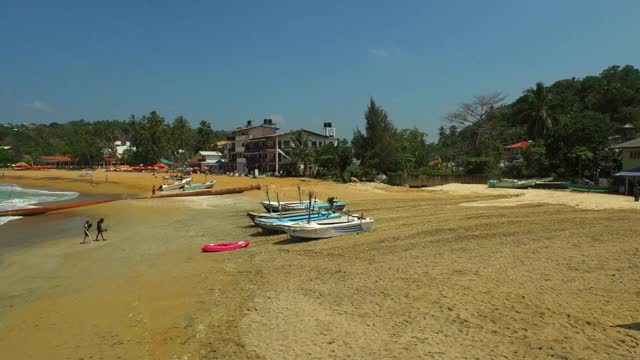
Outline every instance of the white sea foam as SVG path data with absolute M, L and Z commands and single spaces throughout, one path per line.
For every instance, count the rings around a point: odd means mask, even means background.
M 50 191 L 25 188 L 18 186 L 20 185 L 2 183 L 0 186 L 0 211 L 9 210 L 31 208 L 35 207 L 34 204 L 46 202 L 68 200 L 76 197 L 80 194 L 76 192 Z M 21 218 L 17 216 L 9 216 L 7 217 L 0 217 L 0 225 L 4 224 L 12 220 Z

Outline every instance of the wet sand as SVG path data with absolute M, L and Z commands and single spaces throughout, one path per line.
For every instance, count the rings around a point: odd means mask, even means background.
M 92 219 L 85 215 L 72 215 L 71 213 L 58 211 L 36 216 L 28 216 L 13 220 L 0 226 L 0 252 L 6 252 L 29 246 L 44 241 L 56 238 L 66 237 L 81 236 L 84 220 L 91 220 L 94 224 L 97 219 Z M 110 194 L 79 194 L 76 198 L 58 201 L 44 202 L 31 205 L 33 206 L 44 206 L 80 202 L 87 202 L 120 198 L 120 195 Z M 49 191 L 56 189 L 41 187 L 30 187 L 34 189 Z
M 260 190 L 237 195 L 176 199 L 131 200 L 66 211 L 71 216 L 96 216 L 107 213 L 108 241 L 79 246 L 77 237 L 54 239 L 2 255 L 0 266 L 0 352 L 8 358 L 59 359 L 299 359 L 303 358 L 432 359 L 627 359 L 640 357 L 640 280 L 639 276 L 640 240 L 635 235 L 640 212 L 622 197 L 602 198 L 608 205 L 596 211 L 586 209 L 594 194 L 557 194 L 492 191 L 472 186 L 451 186 L 427 190 L 396 188 L 373 184 L 341 184 L 308 180 L 300 183 L 324 196 L 331 194 L 349 202 L 350 210 L 376 218 L 373 232 L 302 243 L 288 241 L 285 235 L 263 236 L 245 219 L 245 210 L 258 210 L 257 200 L 265 198 Z M 203 254 L 198 251 L 203 243 L 251 239 L 249 248 L 227 253 Z M 264 179 L 284 199 L 297 198 L 296 179 Z M 253 179 L 214 178 L 224 187 Z M 147 186 L 134 181 L 128 191 Z M 543 201 L 552 196 L 553 204 Z

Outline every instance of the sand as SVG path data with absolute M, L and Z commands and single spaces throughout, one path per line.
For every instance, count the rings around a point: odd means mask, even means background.
M 128 200 L 64 212 L 71 216 L 106 217 L 108 241 L 79 246 L 80 237 L 56 238 L 0 256 L 0 354 L 9 359 L 319 359 L 331 358 L 384 359 L 627 359 L 640 357 L 640 281 L 638 277 L 640 242 L 634 235 L 640 217 L 639 206 L 628 197 L 537 190 L 531 191 L 492 189 L 470 185 L 451 185 L 427 190 L 398 188 L 377 184 L 348 184 L 296 179 L 241 179 L 216 176 L 216 188 L 260 183 L 278 191 L 283 201 L 297 197 L 296 183 L 317 192 L 321 198 L 332 195 L 349 202 L 350 210 L 376 218 L 373 232 L 325 240 L 299 243 L 289 241 L 285 235 L 262 236 L 243 215 L 246 210 L 258 210 L 257 200 L 265 198 L 262 190 L 228 196 L 181 199 Z M 75 172 L 47 171 L 38 176 L 53 178 L 45 186 L 98 193 L 147 194 L 151 174 L 120 174 L 92 187 L 74 179 Z M 198 249 L 203 243 L 248 239 L 252 246 L 230 253 L 201 254 Z M 10 182 L 44 186 L 42 181 L 26 173 Z

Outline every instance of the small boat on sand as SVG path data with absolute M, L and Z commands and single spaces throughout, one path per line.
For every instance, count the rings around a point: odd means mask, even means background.
M 609 192 L 609 187 L 605 186 L 591 186 L 587 185 L 569 184 L 568 187 L 571 191 L 586 192 L 605 193 Z
M 184 187 L 189 182 L 193 179 L 189 178 L 186 178 L 173 184 L 166 185 L 161 185 L 158 190 L 162 191 L 166 191 L 180 189 Z
M 255 225 L 255 218 L 272 218 L 279 219 L 289 217 L 301 216 L 305 216 L 309 214 L 308 210 L 298 210 L 300 211 L 280 212 L 247 212 L 246 214 Z
M 344 215 L 339 212 L 325 211 L 308 214 L 300 214 L 293 216 L 261 218 L 256 218 L 254 223 L 266 233 L 277 232 L 284 232 L 282 225 L 288 224 L 296 222 L 315 221 L 336 218 L 342 217 Z
M 339 211 L 344 210 L 347 204 L 346 202 L 338 201 L 333 202 L 332 204 L 327 202 L 311 202 L 311 204 L 307 202 L 279 202 L 260 201 L 266 211 L 277 212 L 281 211 L 283 212 L 304 210 L 310 207 L 314 210 L 330 210 Z
M 201 248 L 202 252 L 218 252 L 234 250 L 246 247 L 250 245 L 250 241 L 243 241 L 239 242 L 232 242 L 213 244 L 209 244 L 205 245 Z
M 500 188 L 521 189 L 525 189 L 530 187 L 535 184 L 535 180 L 520 180 L 502 179 L 500 180 L 489 180 L 488 185 L 489 188 Z
M 324 239 L 352 233 L 357 233 L 371 230 L 375 221 L 371 218 L 366 218 L 354 215 L 344 215 L 338 218 L 306 222 L 300 222 L 284 224 L 281 225 L 282 229 L 288 234 L 292 240 Z
M 567 189 L 570 183 L 558 181 L 536 181 L 534 185 L 532 187 L 536 189 Z
M 187 184 L 184 186 L 184 190 L 187 191 L 201 190 L 208 189 L 212 188 L 215 184 L 216 182 L 215 180 L 211 180 L 206 182 L 193 184 Z

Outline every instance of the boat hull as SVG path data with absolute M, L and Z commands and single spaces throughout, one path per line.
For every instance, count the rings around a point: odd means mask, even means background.
M 280 233 L 285 232 L 283 228 L 284 225 L 296 222 L 301 222 L 308 221 L 309 218 L 313 221 L 315 221 L 343 217 L 342 213 L 336 212 L 322 212 L 320 213 L 315 213 L 303 215 L 298 215 L 289 217 L 275 218 L 256 218 L 254 223 L 264 231 L 262 232 L 271 233 Z
M 605 193 L 609 192 L 609 188 L 607 187 L 593 187 L 581 185 L 577 185 L 572 184 L 568 185 L 568 188 L 573 191 L 584 192 Z
M 497 180 L 490 180 L 488 183 L 488 187 L 492 188 L 496 188 L 519 189 L 526 189 L 534 185 L 536 181 L 526 180 L 528 181 L 520 180 L 508 180 L 510 181 L 504 180 L 503 181 Z
M 262 201 L 261 203 L 267 212 L 278 212 L 303 211 L 309 208 L 309 203 L 290 202 L 280 203 L 280 204 L 272 202 Z M 324 202 L 316 202 L 311 204 L 312 210 L 322 211 L 323 210 L 332 210 L 332 205 L 328 203 Z M 341 211 L 345 209 L 348 203 L 340 201 L 333 202 L 333 211 Z
M 180 189 L 184 187 L 190 180 L 191 182 L 191 178 L 188 178 L 174 184 L 166 185 L 161 185 L 159 188 L 160 191 L 167 191 Z
M 540 189 L 566 189 L 568 188 L 569 184 L 565 182 L 536 182 L 533 186 L 533 188 Z
M 292 240 L 300 240 L 323 239 L 335 237 L 354 233 L 358 233 L 368 231 L 372 229 L 374 221 L 369 218 L 363 219 L 352 216 L 350 220 L 340 222 L 341 218 L 335 221 L 331 219 L 322 221 L 317 221 L 309 224 L 305 223 L 295 223 L 282 225 L 283 230 L 288 234 Z
M 189 185 L 185 185 L 184 188 L 185 191 L 191 191 L 209 189 L 213 187 L 215 185 L 216 181 L 207 181 L 209 182 L 195 184 Z

